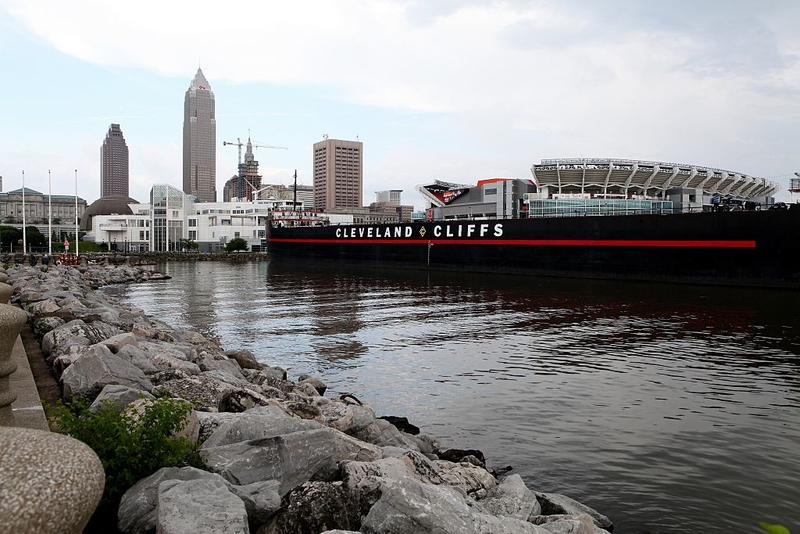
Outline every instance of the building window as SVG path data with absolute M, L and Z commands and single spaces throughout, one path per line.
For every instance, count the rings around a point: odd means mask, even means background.
M 145 240 L 145 233 L 144 231 L 140 231 L 139 234 L 139 240 L 141 241 Z
M 196 227 L 197 225 L 197 219 L 190 219 L 192 218 L 188 219 L 188 226 L 191 227 Z
M 191 240 L 196 240 L 197 238 L 197 231 L 193 230 L 189 230 L 188 233 L 190 241 Z

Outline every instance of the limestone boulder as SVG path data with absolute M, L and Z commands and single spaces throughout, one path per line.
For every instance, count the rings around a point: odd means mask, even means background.
M 224 355 L 236 362 L 242 369 L 249 369 L 260 370 L 262 366 L 250 350 L 229 350 L 224 352 Z
M 133 344 L 125 344 L 117 347 L 116 355 L 128 361 L 135 366 L 140 369 L 146 374 L 152 374 L 156 373 L 160 370 L 154 365 L 150 356 Z M 125 335 L 133 335 L 131 334 L 122 334 Z
M 405 434 L 400 431 L 393 425 L 387 421 L 382 419 L 375 419 L 364 427 L 359 429 L 351 429 L 348 433 L 361 440 L 380 446 L 394 446 L 403 448 L 410 450 L 419 451 L 419 447 L 416 441 L 412 436 Z
M 186 376 L 184 370 L 177 379 L 161 381 L 153 389 L 153 395 L 163 395 L 185 399 L 191 402 L 198 410 L 207 411 L 218 411 L 222 398 L 232 390 L 231 386 L 205 376 Z
M 85 397 L 93 400 L 102 390 L 107 385 L 114 384 L 128 386 L 132 388 L 147 391 L 154 389 L 152 384 L 142 371 L 125 360 L 115 355 L 106 347 L 102 345 L 93 345 L 67 368 L 61 376 L 62 393 L 64 400 L 70 401 L 77 396 Z
M 307 482 L 290 491 L 284 499 L 285 505 L 275 517 L 274 526 L 270 531 L 275 534 L 293 534 L 299 532 L 317 533 L 330 529 L 360 529 L 361 517 L 358 507 L 352 496 L 340 482 Z
M 205 479 L 183 481 L 173 480 L 164 482 L 159 486 L 156 529 L 159 534 L 195 534 L 204 532 L 226 534 L 249 534 L 249 525 L 244 502 L 230 491 L 222 481 Z
M 91 409 L 96 409 L 101 405 L 105 403 L 110 403 L 122 410 L 126 406 L 140 399 L 154 399 L 153 395 L 146 391 L 130 387 L 125 385 L 113 384 L 105 385 L 102 390 L 92 403 Z
M 481 532 L 473 525 L 472 514 L 464 496 L 451 487 L 426 484 L 409 477 L 404 477 L 385 486 L 380 498 L 372 507 L 362 523 L 361 530 L 364 534 L 426 534 L 434 532 L 438 534 L 477 534 Z
M 230 418 L 225 419 L 205 442 L 203 448 L 222 446 L 241 442 L 273 437 L 308 430 L 317 430 L 325 428 L 320 424 L 291 416 L 279 408 L 271 405 L 266 405 L 253 408 Z
M 586 514 L 591 517 L 596 526 L 609 531 L 613 530 L 613 523 L 609 518 L 590 507 L 571 498 L 564 495 L 553 493 L 544 493 L 534 492 L 541 506 L 541 515 L 562 515 L 578 516 L 582 514 Z
M 113 336 L 101 342 L 103 344 L 107 346 L 113 353 L 118 354 L 121 348 L 127 345 L 132 345 L 133 347 L 137 347 L 138 341 L 135 335 L 129 332 L 125 332 Z
M 332 469 L 335 464 L 336 445 L 332 429 L 323 429 L 301 431 L 288 434 L 219 446 L 202 446 L 201 455 L 208 466 L 233 484 L 242 485 L 269 480 L 276 480 L 280 482 L 279 493 L 282 497 L 293 488 L 309 480 L 320 471 Z
M 239 497 L 244 502 L 248 517 L 251 532 L 255 532 L 259 528 L 270 520 L 281 508 L 282 502 L 278 492 L 280 485 L 276 479 L 244 485 L 229 485 L 230 491 Z
M 221 476 L 217 474 L 191 467 L 175 468 L 175 467 L 160 469 L 153 474 L 139 481 L 126 491 L 121 499 L 117 517 L 118 521 L 117 526 L 120 531 L 126 534 L 143 534 L 153 532 L 156 526 L 158 499 L 158 488 L 162 482 L 170 480 L 216 480 L 228 484 Z
M 82 345 L 86 346 L 93 345 L 121 333 L 116 327 L 100 322 L 95 322 L 90 325 L 79 319 L 75 319 L 47 333 L 42 340 L 42 350 L 45 355 L 49 356 L 55 352 L 65 352 L 73 345 Z
M 515 474 L 505 478 L 502 482 L 489 492 L 486 497 L 477 503 L 475 507 L 487 514 L 502 517 L 512 517 L 526 522 L 531 516 L 537 516 L 541 514 L 541 507 L 534 493 L 526 487 L 525 483 L 519 475 Z

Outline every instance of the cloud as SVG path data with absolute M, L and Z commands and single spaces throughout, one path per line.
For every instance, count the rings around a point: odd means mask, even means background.
M 11 0 L 8 11 L 40 39 L 68 55 L 111 68 L 130 67 L 188 80 L 187 65 L 201 64 L 212 83 L 262 83 L 280 87 L 303 87 L 336 103 L 390 110 L 420 124 L 418 138 L 409 147 L 410 152 L 423 150 L 434 158 L 458 157 L 450 145 L 438 148 L 444 130 L 463 151 L 491 145 L 499 157 L 516 158 L 514 168 L 527 168 L 540 157 L 579 156 L 646 157 L 730 168 L 750 173 L 773 173 L 776 161 L 763 158 L 773 140 L 769 129 L 797 138 L 800 107 L 800 40 L 791 21 L 800 18 L 800 9 L 789 2 L 730 1 L 725 4 L 679 0 L 673 2 L 612 0 L 601 3 L 582 1 L 547 2 L 531 1 L 446 0 L 439 2 L 375 0 L 310 1 L 289 3 L 241 2 L 205 10 L 192 3 L 143 0 L 135 5 L 77 0 L 71 2 Z M 496 156 L 473 160 L 477 175 L 495 168 Z M 392 162 L 396 149 L 384 147 L 379 164 Z M 397 171 L 417 172 L 406 162 Z M 796 156 L 786 156 L 791 165 L 800 165 Z M 375 174 L 388 178 L 391 173 L 380 168 Z M 763 138 L 745 134 L 757 131 Z

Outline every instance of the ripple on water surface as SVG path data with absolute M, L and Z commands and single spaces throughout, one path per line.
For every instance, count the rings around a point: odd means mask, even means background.
M 568 494 L 600 510 L 615 520 L 617 533 L 651 530 L 663 533 L 716 532 L 758 532 L 757 521 L 781 523 L 800 532 L 800 334 L 800 309 L 794 294 L 724 289 L 513 277 L 474 277 L 452 274 L 354 270 L 337 271 L 262 263 L 231 265 L 210 262 L 166 265 L 172 280 L 106 290 L 176 327 L 191 327 L 219 339 L 226 348 L 250 348 L 263 362 L 287 367 L 291 376 L 309 372 L 326 380 L 333 394 L 349 391 L 373 406 L 380 414 L 405 415 L 449 446 L 482 449 L 493 466 L 512 465 L 531 488 Z

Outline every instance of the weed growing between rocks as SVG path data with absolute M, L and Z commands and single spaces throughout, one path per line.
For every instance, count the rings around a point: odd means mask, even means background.
M 55 419 L 57 431 L 66 434 L 87 444 L 99 457 L 105 470 L 106 482 L 101 506 L 116 506 L 124 492 L 141 479 L 152 474 L 162 467 L 205 467 L 199 455 L 200 444 L 176 434 L 183 429 L 193 407 L 187 402 L 180 399 L 160 398 L 145 403 L 141 411 L 122 409 L 114 402 L 104 402 L 92 408 L 87 400 L 78 398 L 61 409 Z

